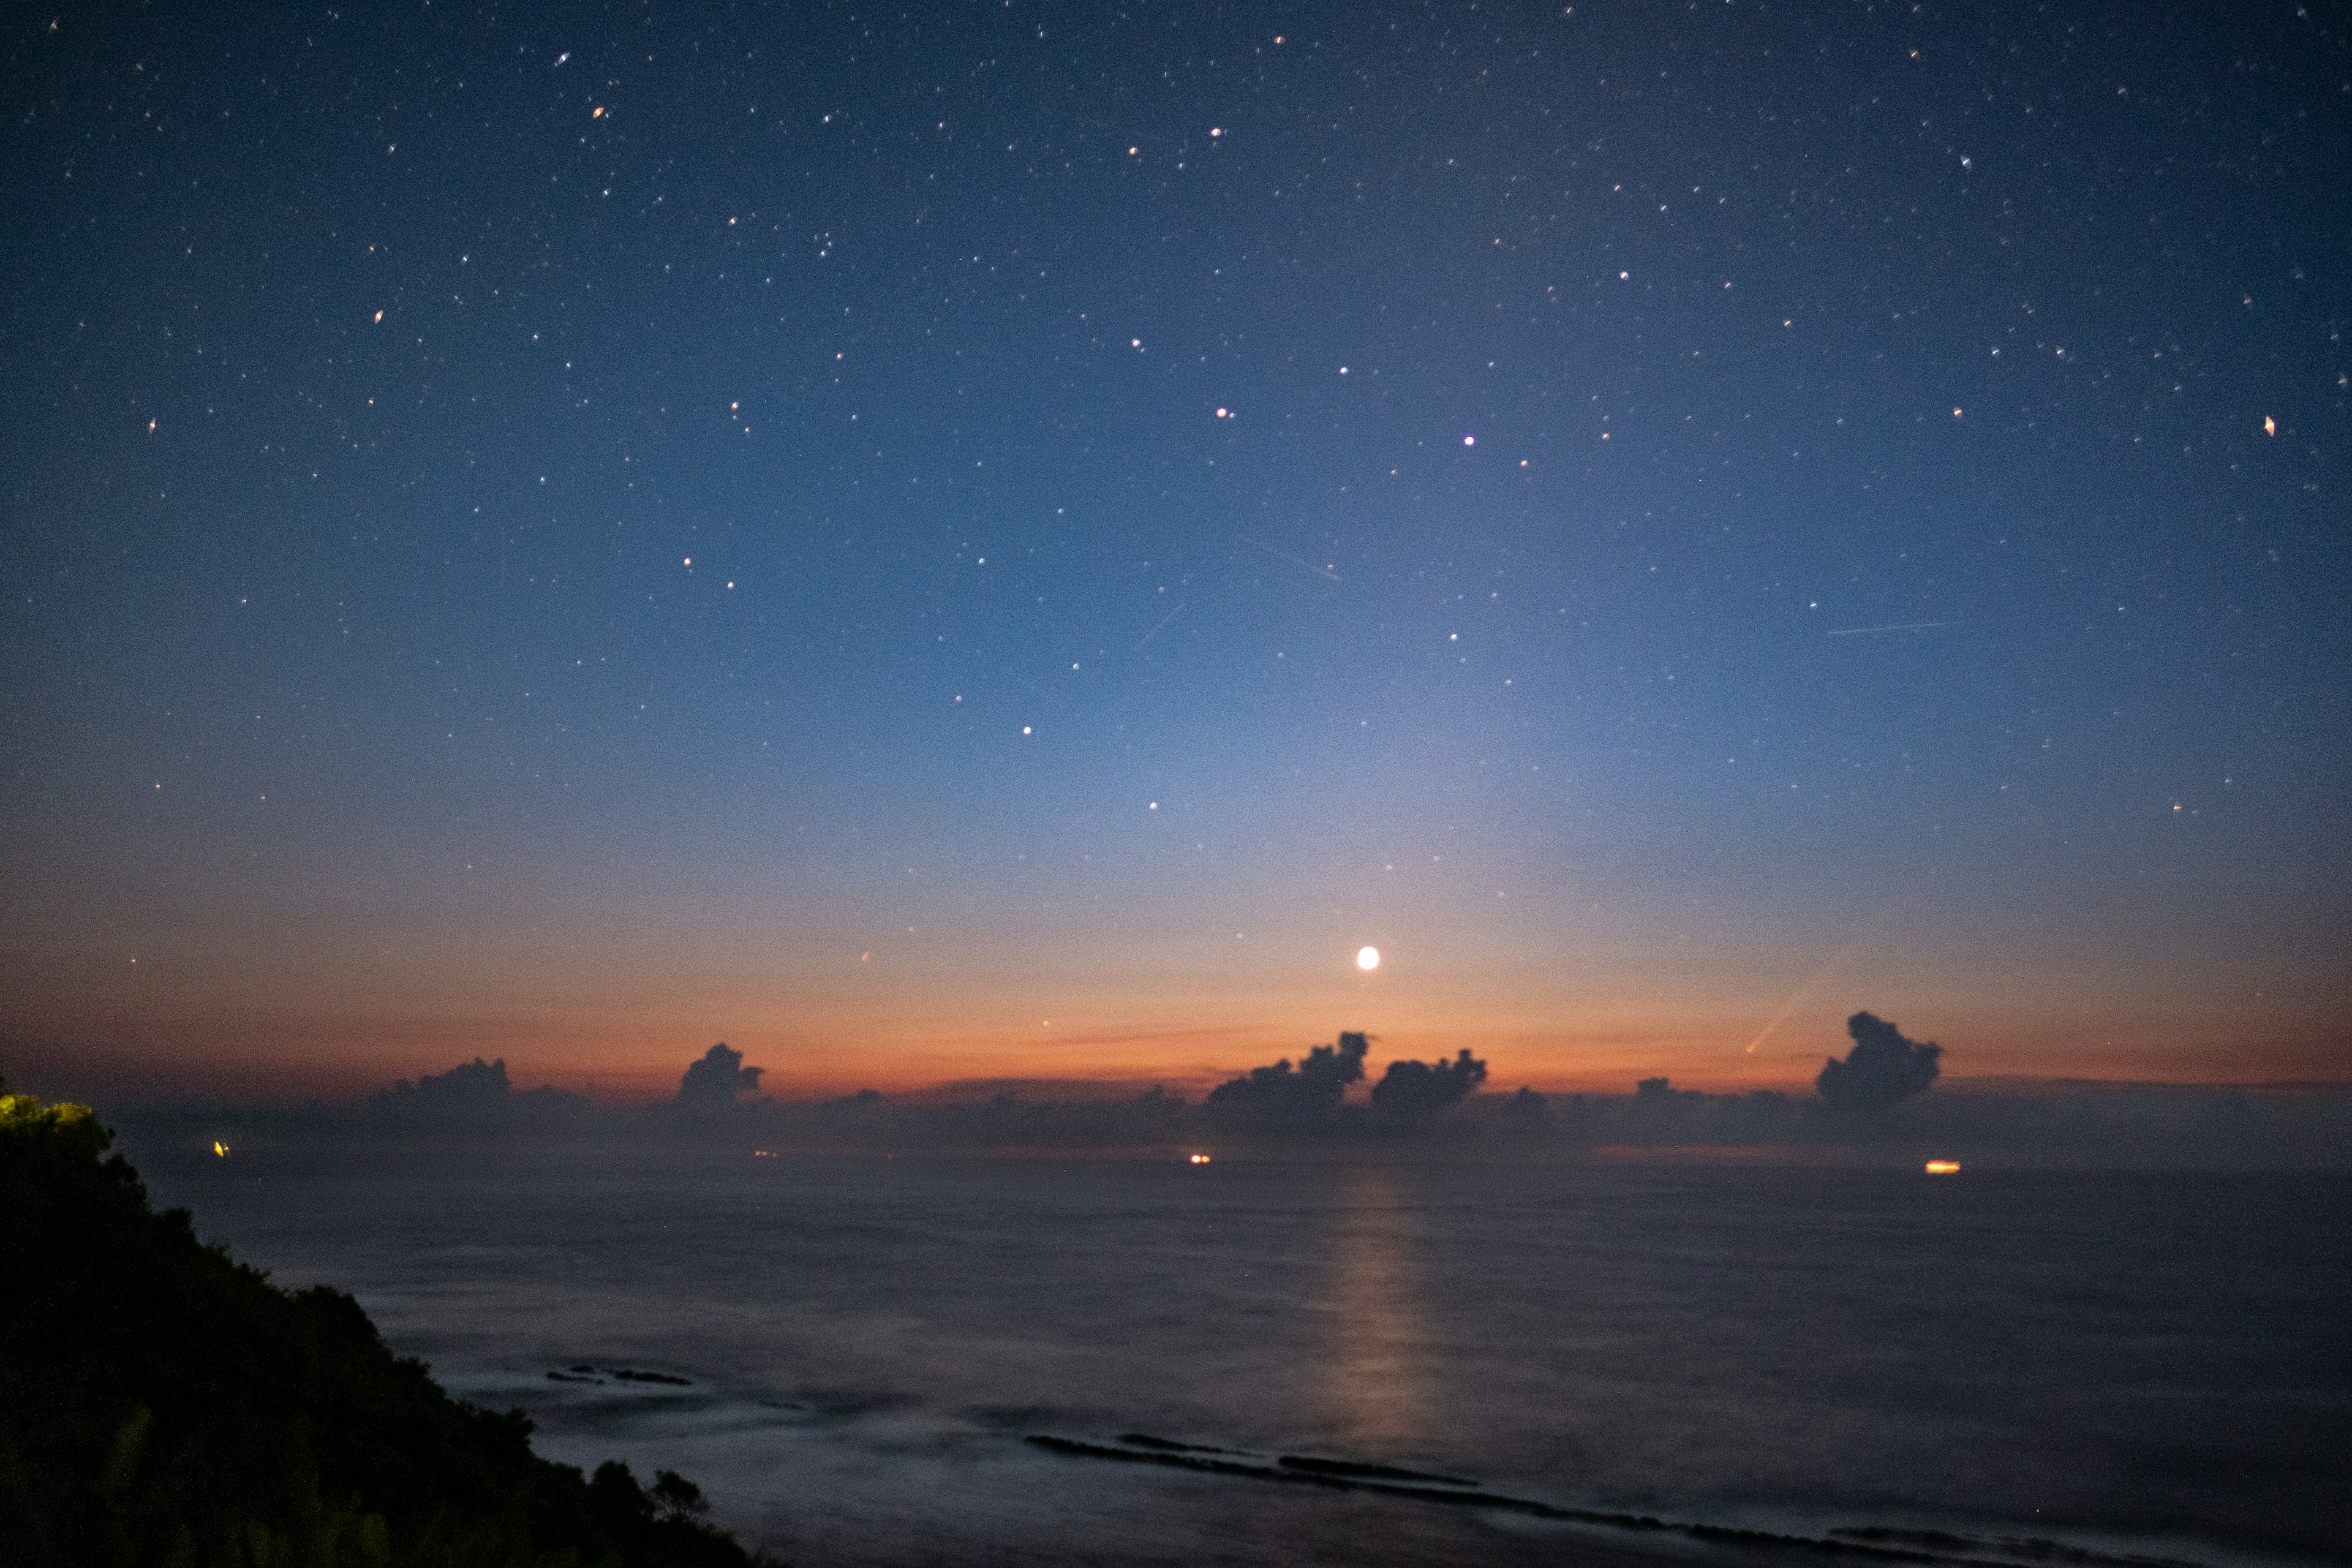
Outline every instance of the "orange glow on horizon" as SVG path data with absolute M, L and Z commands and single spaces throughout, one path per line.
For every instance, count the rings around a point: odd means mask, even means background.
M 1377 1037 L 1370 1074 L 1376 1080 L 1390 1059 L 1437 1060 L 1465 1047 L 1490 1064 L 1489 1091 L 1624 1095 L 1642 1079 L 1666 1076 L 1676 1089 L 1732 1095 L 1767 1089 L 1806 1099 L 1827 1055 L 1846 1042 L 1826 1040 L 1828 1020 L 1803 1026 L 1804 1046 L 1748 1056 L 1738 1034 L 1681 1026 L 1449 1028 L 1427 1019 L 1388 1020 L 1334 1006 L 1288 1023 L 1076 1028 L 1055 1027 L 1051 1045 L 1038 1042 L 1034 1018 L 1020 1035 L 908 1026 L 812 1031 L 743 1028 L 712 1017 L 666 1029 L 580 1020 L 575 1029 L 517 1026 L 511 1020 L 394 1031 L 370 1040 L 366 1026 L 245 1031 L 232 1051 L 214 1046 L 200 1025 L 153 1029 L 134 1051 L 110 1040 L 15 1053 L 10 1078 L 82 1100 L 350 1101 L 479 1058 L 503 1060 L 518 1091 L 547 1085 L 610 1106 L 671 1099 L 686 1067 L 715 1040 L 727 1040 L 763 1072 L 762 1094 L 780 1100 L 827 1099 L 870 1089 L 893 1098 L 958 1098 L 1007 1091 L 1032 1100 L 1129 1098 L 1157 1087 L 1195 1100 L 1233 1076 L 1329 1041 L 1343 1028 L 1364 1027 Z M 2071 1082 L 2273 1085 L 2344 1083 L 2346 1076 L 2335 1053 L 2280 1051 L 2251 1062 L 2240 1052 L 2142 1050 L 2053 1064 L 1998 1049 L 1999 1037 L 1977 1034 L 1982 1047 L 1952 1047 L 1971 1035 L 1938 1023 L 1934 1029 L 1972 1071 L 1948 1070 L 1934 1094 L 2063 1092 Z
M 89 1100 L 352 1100 L 478 1058 L 504 1060 L 519 1090 L 547 1085 L 611 1105 L 670 1099 L 687 1065 L 719 1039 L 743 1052 L 773 1099 L 824 1099 L 869 1088 L 896 1098 L 990 1079 L 1036 1085 L 1034 1093 L 1139 1093 L 1153 1083 L 1194 1099 L 1225 1079 L 1360 1028 L 1375 1036 L 1373 1076 L 1391 1059 L 1436 1060 L 1465 1047 L 1490 1065 L 1489 1090 L 1624 1094 L 1647 1077 L 1718 1094 L 1772 1089 L 1805 1098 L 1826 1058 L 1846 1051 L 1845 1016 L 1867 1005 L 1948 1048 L 1939 1094 L 1969 1092 L 1969 1080 L 2273 1084 L 2352 1082 L 2352 1053 L 2323 997 L 2299 998 L 2258 1019 L 2201 1006 L 2200 991 L 2116 987 L 2092 995 L 1984 990 L 1967 977 L 1890 968 L 1864 951 L 1798 966 L 1776 950 L 1670 974 L 1645 952 L 1590 945 L 1571 960 L 1503 961 L 1440 930 L 1409 931 L 1410 966 L 1333 961 L 1357 933 L 1328 928 L 1294 941 L 1224 929 L 1217 942 L 1146 961 L 1053 947 L 1016 932 L 961 933 L 937 952 L 794 934 L 783 955 L 730 932 L 704 932 L 677 963 L 648 966 L 611 931 L 584 931 L 579 948 L 455 942 L 399 973 L 369 969 L 327 943 L 309 967 L 238 947 L 141 948 L 137 970 L 97 949 L 24 970 L 6 1019 L 9 1077 Z M 283 933 L 296 957 L 312 933 Z

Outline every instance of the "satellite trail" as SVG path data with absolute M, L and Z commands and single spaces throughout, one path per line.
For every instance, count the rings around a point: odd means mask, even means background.
M 1150 641 L 1183 609 L 1184 605 L 1181 601 L 1137 641 L 1133 650 L 1139 650 Z
M 1964 620 L 1935 621 L 1830 630 L 1824 634 L 1829 637 L 1927 629 L 1969 624 Z

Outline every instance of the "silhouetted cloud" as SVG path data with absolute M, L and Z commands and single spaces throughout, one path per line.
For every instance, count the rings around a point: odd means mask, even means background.
M 424 1109 L 475 1110 L 494 1107 L 502 1102 L 512 1089 L 504 1058 L 490 1062 L 478 1057 L 473 1061 L 458 1065 L 440 1074 L 423 1075 L 414 1082 L 402 1079 L 377 1099 L 381 1102 L 412 1104 Z
M 1638 1080 L 1633 1104 L 1636 1110 L 1657 1113 L 1699 1102 L 1706 1098 L 1701 1090 L 1674 1090 L 1669 1078 L 1664 1076 Z
M 1545 1095 L 1524 1086 L 1509 1095 L 1502 1097 L 1495 1111 L 1497 1121 L 1504 1130 L 1514 1136 L 1526 1137 L 1539 1135 L 1547 1130 L 1552 1119 L 1551 1110 Z
M 1370 1038 L 1362 1032 L 1341 1033 L 1337 1046 L 1318 1046 L 1295 1068 L 1289 1058 L 1253 1069 L 1213 1089 L 1205 1098 L 1204 1110 L 1213 1120 L 1266 1128 L 1307 1126 L 1329 1123 L 1339 1112 L 1349 1085 L 1362 1079 Z
M 720 1042 L 710 1047 L 701 1058 L 690 1064 L 684 1074 L 676 1104 L 699 1108 L 732 1107 L 741 1097 L 756 1095 L 762 1068 L 742 1067 L 743 1054 Z
M 1409 1139 L 1417 1159 L 1501 1150 L 1526 1160 L 1637 1157 L 1843 1160 L 1910 1166 L 1928 1158 L 2032 1165 L 2344 1169 L 2352 1159 L 2352 1085 L 2229 1087 L 1941 1079 L 1941 1047 L 1906 1038 L 1895 1025 L 1862 1012 L 1849 1021 L 1853 1049 L 1822 1071 L 1820 1099 L 1770 1090 L 1710 1094 L 1650 1077 L 1621 1093 L 1485 1092 L 1487 1065 L 1465 1051 L 1431 1062 L 1388 1062 L 1366 1105 L 1349 1103 L 1349 1086 L 1365 1080 L 1370 1036 L 1350 1031 L 1305 1055 L 1238 1074 L 1196 1104 L 1161 1086 L 1055 1080 L 974 1080 L 887 1097 L 870 1089 L 836 1099 L 792 1100 L 760 1095 L 763 1074 L 722 1043 L 688 1068 L 676 1099 L 653 1105 L 600 1107 L 550 1087 L 517 1092 L 503 1060 L 477 1059 L 393 1087 L 358 1106 L 280 1109 L 162 1106 L 136 1115 L 153 1136 L 199 1148 L 244 1128 L 254 1148 L 306 1138 L 383 1137 L 406 1146 L 552 1149 L 570 1142 L 605 1148 L 736 1150 L 742 1154 L 982 1155 L 1003 1152 L 1108 1152 L 1181 1160 L 1194 1151 L 1280 1158 L 1289 1149 L 1321 1161 L 1353 1143 L 1391 1158 Z
M 1191 1108 L 1180 1098 L 1155 1085 L 1143 1093 L 1117 1100 L 1036 1100 L 1003 1092 L 982 1100 L 938 1105 L 906 1107 L 898 1122 L 903 1133 L 937 1145 L 956 1149 L 1133 1146 L 1172 1141 L 1181 1136 L 1183 1118 Z
M 1823 1103 L 1840 1110 L 1880 1110 L 1926 1090 L 1938 1076 L 1942 1047 L 1937 1044 L 1914 1042 L 1906 1038 L 1895 1026 L 1865 1011 L 1852 1016 L 1846 1027 L 1855 1045 L 1844 1059 L 1829 1058 L 1815 1082 Z
M 526 1092 L 513 1089 L 503 1058 L 487 1062 L 478 1057 L 439 1074 L 424 1075 L 413 1082 L 404 1079 L 369 1099 L 364 1107 L 371 1111 L 439 1121 L 463 1121 L 509 1116 L 520 1113 L 582 1110 L 587 1105 L 583 1098 L 546 1086 Z
M 1487 1066 L 1465 1048 L 1450 1062 L 1442 1058 L 1433 1065 L 1412 1060 L 1391 1060 L 1381 1080 L 1372 1088 L 1370 1099 L 1374 1112 L 1384 1121 L 1411 1125 L 1433 1120 L 1471 1094 L 1487 1077 Z
M 934 1089 L 918 1097 L 890 1098 L 868 1088 L 841 1098 L 795 1101 L 764 1099 L 740 1108 L 739 1116 L 724 1120 L 731 1136 L 749 1133 L 766 1148 L 813 1152 L 919 1152 L 975 1154 L 1011 1150 L 1132 1150 L 1172 1145 L 1186 1138 L 1195 1108 L 1160 1085 L 1135 1095 L 1130 1085 L 1101 1086 L 1119 1092 L 1080 1099 L 1040 1098 L 1007 1092 L 951 1099 Z M 706 1120 L 672 1117 L 669 1131 L 698 1134 Z

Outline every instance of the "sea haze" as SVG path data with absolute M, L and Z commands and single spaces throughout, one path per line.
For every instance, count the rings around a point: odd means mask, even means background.
M 1227 1463 L 1273 1468 L 1283 1455 L 1398 1467 L 1536 1503 L 1807 1535 L 1885 1529 L 2005 1540 L 2212 1563 L 2340 1558 L 2352 1545 L 2338 1505 L 2352 1490 L 2352 1364 L 2340 1318 L 2352 1272 L 2352 1188 L 2342 1174 L 2152 1173 L 1590 1164 L 1538 1168 L 1243 1162 L 801 1160 L 707 1154 L 278 1152 L 202 1159 L 131 1142 L 161 1201 L 192 1206 L 201 1233 L 293 1285 L 323 1280 L 354 1291 L 398 1348 L 473 1398 L 530 1409 L 553 1458 L 680 1468 L 710 1491 L 722 1521 L 808 1565 L 908 1562 L 1528 1562 L 1662 1549 L 1655 1533 L 1053 1451 L 1024 1439 L 1045 1435 L 1140 1454 L 1130 1435 L 1228 1450 Z

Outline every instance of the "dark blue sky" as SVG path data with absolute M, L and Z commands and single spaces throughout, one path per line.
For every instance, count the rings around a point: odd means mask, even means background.
M 1946 1041 L 1952 1070 L 2203 1078 L 2341 1077 L 2347 1066 L 2347 323 L 2352 323 L 2352 53 L 2340 13 L 2253 7 L 1060 5 L 61 9 L 9 24 L 0 470 L 6 510 L 5 1049 L 46 1073 L 359 1085 L 488 1049 L 549 1074 L 655 1075 L 721 1036 L 810 1086 L 1011 1072 L 1201 1076 L 1347 1026 L 1494 1053 L 1498 1081 L 1806 1077 L 1859 1005 Z M 1347 963 L 1363 941 L 1391 954 L 1372 982 Z

